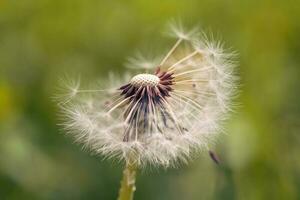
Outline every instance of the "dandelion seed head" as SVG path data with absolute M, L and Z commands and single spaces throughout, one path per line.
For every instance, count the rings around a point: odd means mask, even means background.
M 159 166 L 175 166 L 179 163 L 186 163 L 193 157 L 194 153 L 207 148 L 214 142 L 219 133 L 223 132 L 222 124 L 232 109 L 232 100 L 236 92 L 236 84 L 235 65 L 232 61 L 232 54 L 227 52 L 219 42 L 210 41 L 208 37 L 194 30 L 185 32 L 182 26 L 174 26 L 170 28 L 177 40 L 167 53 L 161 57 L 160 61 L 147 62 L 136 59 L 131 60 L 133 65 L 145 67 L 148 72 L 131 75 L 126 74 L 124 80 L 110 74 L 109 79 L 109 88 L 98 90 L 81 89 L 78 84 L 70 90 L 72 94 L 64 95 L 67 100 L 63 100 L 62 111 L 65 117 L 64 126 L 77 142 L 82 143 L 93 152 L 102 155 L 107 158 L 115 158 L 129 162 L 135 162 L 142 167 L 148 164 Z

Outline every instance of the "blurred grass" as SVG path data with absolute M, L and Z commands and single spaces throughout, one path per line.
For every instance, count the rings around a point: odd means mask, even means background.
M 110 70 L 121 74 L 124 70 L 123 63 L 141 47 L 148 46 L 161 50 L 170 46 L 172 41 L 160 38 L 163 27 L 171 18 L 180 18 L 188 25 L 196 24 L 221 36 L 225 43 L 239 52 L 239 72 L 241 76 L 241 93 L 239 100 L 242 104 L 227 125 L 228 134 L 221 137 L 216 149 L 223 161 L 223 167 L 216 167 L 205 153 L 188 166 L 169 170 L 153 170 L 141 172 L 137 187 L 136 199 L 250 199 L 300 199 L 300 117 L 299 93 L 300 33 L 300 2 L 295 0 L 231 1 L 210 0 L 146 1 L 131 0 L 127 1 L 33 0 L 0 0 L 0 199 L 116 199 L 121 173 L 121 164 L 104 161 L 83 151 L 68 138 L 64 137 L 57 125 L 57 109 L 51 98 L 55 92 L 55 86 L 59 78 L 65 73 L 80 73 L 84 79 L 102 79 Z

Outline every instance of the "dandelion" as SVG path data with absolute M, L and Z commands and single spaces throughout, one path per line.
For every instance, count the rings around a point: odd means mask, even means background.
M 168 167 L 175 166 L 179 163 L 185 163 L 199 150 L 208 149 L 210 144 L 214 142 L 218 133 L 222 132 L 221 125 L 231 109 L 231 101 L 236 91 L 236 78 L 232 58 L 233 54 L 224 51 L 220 43 L 209 40 L 207 36 L 194 30 L 186 33 L 181 26 L 177 29 L 174 25 L 171 30 L 178 40 L 158 63 L 156 58 L 154 62 L 147 61 L 141 56 L 130 60 L 132 68 L 138 66 L 152 72 L 137 74 L 131 77 L 126 77 L 125 83 L 121 84 L 116 77 L 111 78 L 112 84 L 108 89 L 100 90 L 83 90 L 76 83 L 69 94 L 67 99 L 60 104 L 65 117 L 64 124 L 65 128 L 74 136 L 76 141 L 83 144 L 94 153 L 103 155 L 105 157 L 125 161 L 126 165 L 119 199 L 131 199 L 135 188 L 134 184 L 136 169 L 147 165 Z

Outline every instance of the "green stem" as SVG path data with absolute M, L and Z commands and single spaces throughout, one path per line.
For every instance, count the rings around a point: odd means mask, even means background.
M 118 200 L 133 200 L 134 192 L 136 189 L 135 185 L 137 166 L 134 164 L 128 163 L 127 162 L 123 172 L 123 177 L 121 183 L 121 187 L 120 187 Z

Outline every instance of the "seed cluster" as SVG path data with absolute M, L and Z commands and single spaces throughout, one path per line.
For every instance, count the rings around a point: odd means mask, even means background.
M 83 144 L 93 152 L 111 158 L 115 158 L 142 166 L 148 164 L 167 167 L 176 165 L 181 162 L 187 162 L 197 151 L 205 149 L 216 140 L 217 135 L 223 131 L 222 122 L 227 119 L 232 107 L 232 100 L 237 94 L 237 78 L 235 72 L 235 63 L 232 59 L 233 54 L 223 50 L 221 43 L 217 41 L 209 41 L 206 35 L 196 30 L 186 32 L 180 27 L 171 27 L 171 35 L 178 39 L 165 55 L 159 55 L 157 59 L 149 61 L 139 54 L 136 58 L 129 59 L 128 66 L 132 69 L 147 70 L 128 79 L 125 75 L 121 81 L 110 75 L 110 80 L 105 82 L 109 88 L 82 89 L 79 83 L 67 83 L 66 88 L 68 92 L 59 97 L 59 104 L 65 117 L 63 123 L 68 132 L 74 136 L 75 140 Z M 153 73 L 147 73 L 153 69 Z M 125 84 L 120 86 L 120 82 Z
M 161 127 L 150 127 L 152 123 L 149 115 L 158 112 L 162 119 L 162 121 L 166 122 L 170 116 L 165 107 L 166 97 L 170 96 L 170 92 L 172 91 L 173 78 L 172 73 L 163 72 L 158 67 L 154 75 L 150 74 L 139 74 L 133 77 L 129 83 L 125 85 L 120 88 L 121 92 L 121 96 L 128 99 L 128 106 L 124 114 L 124 119 L 128 125 L 125 130 L 124 137 L 123 141 L 130 141 L 131 139 L 135 139 L 139 136 L 135 133 L 136 130 L 141 128 L 145 130 L 151 130 L 155 129 L 159 130 Z

